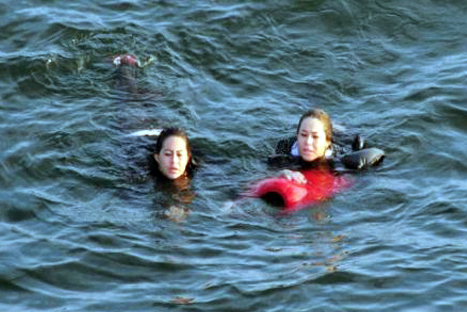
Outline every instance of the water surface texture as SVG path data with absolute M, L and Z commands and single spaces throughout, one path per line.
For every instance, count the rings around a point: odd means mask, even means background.
M 467 305 L 467 182 L 467 88 L 467 1 L 390 1 L 368 0 L 182 1 L 64 1 L 26 0 L 0 3 L 0 310 L 7 311 L 462 311 Z M 249 183 L 276 173 L 265 164 L 278 139 L 293 134 L 300 113 L 316 105 L 328 111 L 338 125 L 362 134 L 372 145 L 383 148 L 388 156 L 381 167 L 352 175 L 354 185 L 323 204 L 278 218 L 275 210 L 258 200 L 235 201 Z M 202 163 L 183 206 L 190 213 L 177 220 L 164 216 L 175 201 L 157 188 L 148 174 L 145 161 L 152 139 L 128 136 L 134 131 L 168 126 L 179 125 L 187 130 Z M 120 80 L 111 58 L 121 53 L 132 53 L 148 66 L 128 72 L 135 77 L 131 85 Z

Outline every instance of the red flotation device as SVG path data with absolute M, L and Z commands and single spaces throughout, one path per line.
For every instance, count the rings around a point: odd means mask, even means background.
M 308 169 L 300 172 L 305 176 L 307 183 L 302 184 L 289 180 L 284 177 L 268 178 L 256 183 L 246 195 L 253 197 L 258 197 L 273 205 L 283 207 L 285 212 L 289 212 L 308 207 L 313 204 L 318 203 L 327 199 L 343 188 L 350 186 L 350 181 L 346 178 L 342 176 L 337 176 L 328 170 L 318 169 Z

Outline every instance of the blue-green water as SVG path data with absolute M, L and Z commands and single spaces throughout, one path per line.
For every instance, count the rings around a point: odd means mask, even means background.
M 467 134 L 467 3 L 460 1 L 289 1 L 87 1 L 69 2 L 25 0 L 0 4 L 0 187 L 0 311 L 462 311 L 467 305 L 467 260 L 465 239 L 467 232 L 466 168 Z M 363 134 L 372 145 L 384 148 L 388 157 L 380 168 L 354 175 L 354 186 L 322 204 L 279 219 L 268 205 L 253 199 L 235 204 L 231 203 L 250 182 L 274 173 L 265 163 L 278 139 L 292 134 L 301 112 L 316 105 L 328 111 L 336 123 Z M 191 212 L 182 223 L 163 217 L 169 203 L 148 177 L 144 163 L 150 139 L 127 136 L 131 131 L 174 125 L 186 128 L 202 163 L 192 183 L 196 198 L 185 206 Z M 119 86 L 111 60 L 118 53 L 131 53 L 154 62 L 134 71 L 135 84 L 131 90 Z

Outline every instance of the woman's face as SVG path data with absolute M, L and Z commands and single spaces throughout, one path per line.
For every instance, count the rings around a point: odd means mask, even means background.
M 154 155 L 155 159 L 158 163 L 159 169 L 166 177 L 173 180 L 178 178 L 184 174 L 190 157 L 187 150 L 187 145 L 185 139 L 178 136 L 169 136 L 164 140 L 160 153 Z
M 299 153 L 302 159 L 306 161 L 312 161 L 324 156 L 326 150 L 331 143 L 327 141 L 324 129 L 323 123 L 319 120 L 312 117 L 303 119 L 301 124 L 297 135 L 297 139 L 299 146 Z

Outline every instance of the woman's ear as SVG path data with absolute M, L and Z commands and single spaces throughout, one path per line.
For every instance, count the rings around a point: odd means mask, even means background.
M 159 155 L 155 153 L 154 155 L 153 153 L 153 157 L 155 161 L 159 164 Z

